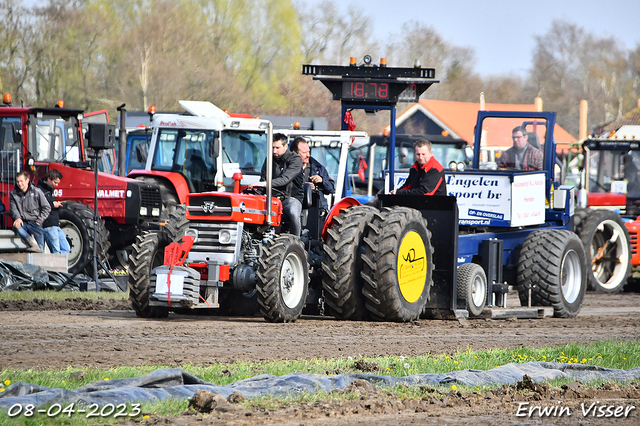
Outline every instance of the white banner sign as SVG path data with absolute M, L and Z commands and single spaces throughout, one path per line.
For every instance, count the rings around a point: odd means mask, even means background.
M 514 175 L 512 187 L 512 226 L 524 226 L 544 223 L 545 219 L 545 174 L 528 174 L 526 175 Z
M 446 174 L 447 195 L 456 197 L 459 210 L 459 225 L 483 225 L 506 226 L 511 219 L 511 185 L 509 176 L 489 175 Z

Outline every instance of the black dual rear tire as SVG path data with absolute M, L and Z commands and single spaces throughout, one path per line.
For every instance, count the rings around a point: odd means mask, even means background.
M 379 210 L 373 207 L 361 205 L 342 210 L 339 215 L 335 216 L 331 225 L 327 231 L 327 239 L 324 245 L 323 276 L 322 284 L 324 291 L 325 302 L 329 310 L 330 314 L 341 320 L 365 320 L 370 316 L 366 306 L 366 299 L 362 292 L 364 284 L 360 274 L 362 267 L 361 255 L 364 251 L 363 240 L 366 225 Z
M 432 258 L 431 233 L 428 229 L 427 222 L 417 210 L 404 207 L 383 208 L 373 215 L 371 223 L 367 223 L 367 230 L 364 239 L 363 267 L 361 274 L 364 281 L 363 293 L 366 298 L 366 307 L 374 320 L 404 322 L 417 320 L 424 310 L 432 285 L 433 262 Z

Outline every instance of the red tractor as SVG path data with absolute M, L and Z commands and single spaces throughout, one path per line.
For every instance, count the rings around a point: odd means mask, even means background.
M 81 127 L 83 110 L 67 109 L 61 101 L 55 108 L 29 107 L 12 105 L 10 95 L 5 94 L 0 112 L 0 170 L 1 200 L 8 209 L 10 190 L 14 188 L 16 173 L 22 170 L 28 170 L 34 184 L 50 169 L 58 169 L 64 177 L 55 192 L 58 200 L 64 202 L 60 212 L 60 226 L 69 239 L 71 248 L 68 266 L 71 273 L 77 272 L 92 256 L 94 243 L 100 260 L 108 260 L 108 255 L 126 257 L 126 251 L 141 230 L 159 227 L 162 204 L 159 186 L 110 174 L 112 168 L 108 163 L 108 156 L 101 156 L 98 166 L 99 173 L 98 194 L 98 210 L 101 218 L 95 225 L 93 220 L 95 177 L 89 158 L 92 150 L 87 147 Z M 97 238 L 93 241 L 93 226 L 97 226 L 96 232 Z M 168 229 L 175 229 L 171 224 Z

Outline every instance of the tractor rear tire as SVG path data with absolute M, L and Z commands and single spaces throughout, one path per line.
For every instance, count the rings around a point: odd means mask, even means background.
M 488 287 L 486 275 L 484 269 L 480 265 L 472 263 L 466 263 L 457 268 L 457 292 L 458 298 L 462 298 L 466 299 L 466 308 L 471 316 L 477 317 L 481 315 L 484 307 L 486 303 Z
M 307 297 L 309 274 L 308 263 L 304 246 L 298 237 L 287 234 L 282 234 L 267 241 L 263 247 L 263 255 L 259 262 L 257 270 L 258 281 L 257 285 L 260 310 L 265 319 L 270 322 L 295 322 L 301 314 Z
M 404 207 L 393 207 L 374 214 L 371 223 L 367 224 L 367 230 L 364 239 L 363 268 L 361 274 L 364 281 L 363 293 L 367 299 L 366 306 L 374 320 L 404 322 L 418 320 L 429 298 L 432 285 L 432 274 L 433 270 L 431 236 L 427 223 L 418 210 Z
M 361 254 L 364 250 L 363 243 L 363 238 L 366 225 L 379 210 L 373 207 L 363 205 L 349 208 L 341 211 L 339 215 L 335 216 L 333 222 L 327 231 L 327 239 L 324 245 L 324 257 L 322 268 L 324 272 L 322 283 L 326 303 L 330 313 L 338 319 L 347 320 L 365 320 L 370 316 L 366 308 L 366 300 L 362 292 L 363 286 L 363 281 L 360 275 L 362 268 Z
M 583 244 L 590 266 L 588 270 L 588 289 L 603 293 L 616 293 L 622 291 L 631 273 L 631 248 L 629 231 L 620 216 L 613 211 L 601 210 L 589 215 L 578 234 Z
M 68 258 L 68 269 L 69 273 L 84 272 L 80 269 L 93 257 L 93 244 L 96 243 L 96 252 L 99 260 L 105 261 L 108 260 L 108 251 L 111 245 L 109 238 L 109 231 L 106 229 L 104 220 L 100 217 L 97 222 L 96 235 L 96 239 L 94 243 L 94 210 L 88 206 L 78 202 L 72 201 L 66 201 L 59 210 L 60 220 L 60 226 L 69 241 L 70 251 Z M 93 276 L 93 268 L 90 263 L 84 270 L 88 275 Z
M 530 233 L 525 240 L 521 249 L 517 272 L 517 288 L 522 305 L 527 306 L 529 288 L 531 291 L 531 300 L 532 306 L 553 306 L 555 317 L 568 318 L 575 317 L 581 309 L 587 286 L 587 262 L 582 243 L 575 233 L 565 230 L 541 230 Z
M 132 247 L 132 252 L 129 258 L 129 298 L 138 318 L 166 318 L 169 312 L 169 308 L 159 307 L 153 307 L 149 305 L 150 287 L 150 271 L 157 267 L 162 265 L 164 260 L 164 248 L 171 242 L 166 233 L 154 231 L 146 231 L 137 237 Z

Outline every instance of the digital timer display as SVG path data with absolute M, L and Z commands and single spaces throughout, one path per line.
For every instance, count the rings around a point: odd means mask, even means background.
M 360 81 L 356 82 L 342 82 L 342 99 L 365 100 L 373 101 L 377 100 L 388 101 L 390 95 L 388 83 L 371 81 Z

